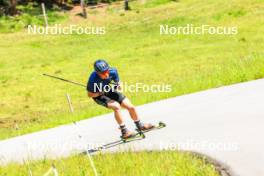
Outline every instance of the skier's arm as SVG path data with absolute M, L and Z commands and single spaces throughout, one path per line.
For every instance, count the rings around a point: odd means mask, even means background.
M 88 91 L 87 95 L 89 96 L 87 97 L 93 98 L 97 97 L 103 94 L 99 92 L 92 92 Z
M 114 75 L 113 82 L 114 80 L 115 89 L 119 91 L 122 90 L 121 84 L 122 84 L 119 77 L 118 73 L 116 69 L 114 69 L 115 73 L 114 71 Z
M 122 85 L 121 87 L 122 83 L 120 81 L 116 83 L 117 89 L 117 90 L 121 91 L 119 90 L 122 90 Z
M 103 94 L 99 91 L 97 89 L 96 91 L 95 85 L 98 83 L 94 80 L 93 75 L 91 75 L 87 83 L 87 84 L 86 88 L 88 97 L 93 98 L 95 98 L 101 95 Z

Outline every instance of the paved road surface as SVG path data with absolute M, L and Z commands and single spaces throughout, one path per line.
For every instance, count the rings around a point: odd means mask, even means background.
M 106 151 L 115 151 L 131 149 L 136 150 L 148 150 L 175 149 L 190 150 L 205 154 L 229 166 L 236 175 L 247 176 L 264 176 L 264 101 L 264 78 L 260 80 L 213 89 L 197 93 L 182 96 L 144 105 L 138 107 L 139 113 L 144 121 L 157 122 L 161 120 L 167 123 L 167 127 L 160 130 L 149 132 L 146 139 L 126 144 L 118 145 L 108 149 Z M 67 125 L 27 135 L 0 141 L 0 161 L 2 164 L 14 161 L 21 162 L 26 159 L 42 159 L 44 156 L 52 158 L 66 156 L 102 144 L 118 140 L 119 132 L 114 120 L 113 114 L 107 114 L 79 122 L 75 125 Z M 123 113 L 129 128 L 134 129 L 134 125 L 129 118 L 128 113 L 124 111 Z

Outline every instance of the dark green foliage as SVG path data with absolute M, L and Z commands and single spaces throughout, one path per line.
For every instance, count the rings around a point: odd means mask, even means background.
M 17 10 L 18 10 L 20 14 L 15 16 L 3 15 L 5 16 L 0 17 L 0 32 L 5 32 L 3 33 L 10 32 L 14 32 L 24 28 L 28 26 L 29 25 L 44 25 L 44 22 L 40 5 L 36 3 L 27 3 L 29 4 L 19 5 L 17 6 Z M 67 16 L 62 14 L 57 13 L 58 10 L 54 9 L 47 9 L 47 14 L 49 22 L 49 24 L 52 24 L 56 22 L 62 21 L 67 18 Z
M 21 14 L 21 10 L 20 12 L 17 8 L 17 6 L 23 5 L 21 6 L 26 6 L 29 4 L 35 4 L 35 6 L 40 6 L 41 3 L 44 2 L 47 9 L 54 9 L 54 7 L 59 7 L 58 10 L 63 9 L 70 10 L 69 6 L 71 2 L 72 1 L 64 1 L 66 3 L 62 3 L 63 1 L 61 0 L 0 0 L 0 16 L 6 15 L 10 15 L 12 16 Z
M 0 0 L 0 17 L 4 15 L 6 12 L 8 5 L 7 1 L 5 0 Z

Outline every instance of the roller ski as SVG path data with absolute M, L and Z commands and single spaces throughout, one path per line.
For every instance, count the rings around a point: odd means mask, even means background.
M 122 138 L 123 142 L 127 142 L 132 140 L 135 139 L 141 138 L 145 138 L 145 134 L 144 133 L 157 129 L 160 129 L 166 127 L 166 124 L 162 122 L 160 122 L 156 125 L 154 125 L 150 123 L 143 123 L 139 121 L 137 122 L 135 122 L 136 128 L 137 129 L 135 129 L 137 133 L 134 133 L 127 130 L 126 128 L 122 130 L 121 128 L 121 132 L 122 133 L 121 140 Z
M 131 141 L 145 138 L 145 135 L 141 132 L 132 132 L 130 131 L 126 128 L 122 129 L 121 130 L 122 135 L 120 137 L 121 139 L 124 143 L 129 142 Z
M 142 124 L 136 127 L 138 128 L 134 129 L 139 133 L 143 133 L 143 134 L 150 131 L 160 129 L 166 127 L 166 124 L 165 123 L 160 121 L 157 125 L 149 124 Z
M 136 128 L 137 126 L 136 132 L 132 132 L 128 130 L 125 126 L 121 126 L 119 129 L 121 130 L 121 137 L 120 135 L 121 140 L 115 141 L 101 146 L 97 148 L 92 149 L 88 152 L 94 152 L 99 151 L 119 145 L 125 143 L 134 141 L 143 139 L 145 138 L 145 134 L 144 133 L 157 129 L 165 128 L 166 124 L 162 122 L 160 122 L 156 125 L 148 124 L 150 123 L 145 124 L 141 122 L 136 123 Z

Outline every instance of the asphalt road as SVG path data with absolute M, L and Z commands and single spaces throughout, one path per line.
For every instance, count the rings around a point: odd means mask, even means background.
M 231 168 L 231 171 L 237 175 L 246 176 L 264 176 L 264 135 L 264 79 L 228 86 L 177 97 L 137 107 L 143 121 L 155 123 L 162 121 L 166 123 L 168 127 L 147 133 L 145 139 L 124 144 L 113 146 L 105 150 L 107 152 L 112 152 L 124 150 L 178 150 L 176 149 L 195 151 L 209 156 L 223 163 Z M 0 141 L 0 163 L 5 164 L 13 161 L 18 162 L 29 159 L 40 159 L 46 157 L 50 158 L 63 157 L 118 140 L 120 134 L 112 113 L 94 118 L 63 126 L 6 140 Z M 133 123 L 130 119 L 127 112 L 123 111 L 128 126 L 131 130 L 135 128 Z

